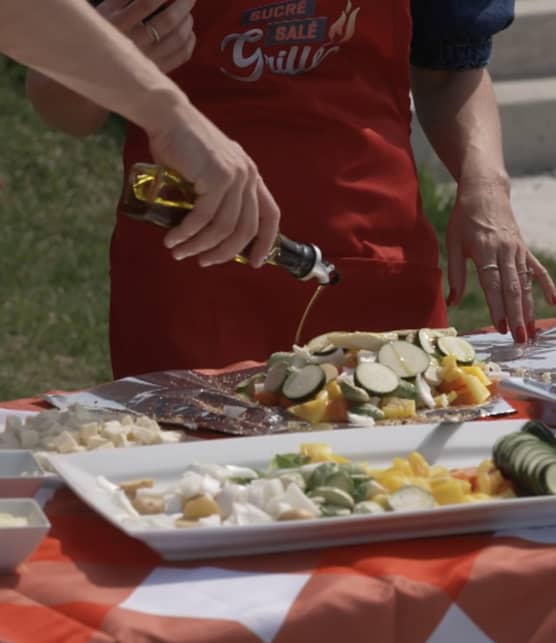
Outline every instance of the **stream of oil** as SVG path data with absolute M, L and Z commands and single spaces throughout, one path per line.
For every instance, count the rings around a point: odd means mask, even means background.
M 325 286 L 325 284 L 319 284 L 316 289 L 308 303 L 304 311 L 296 331 L 294 342 L 297 345 L 299 345 L 306 320 L 310 312 Z

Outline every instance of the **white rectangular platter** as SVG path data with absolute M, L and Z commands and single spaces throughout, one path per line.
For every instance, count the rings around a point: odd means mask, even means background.
M 431 463 L 454 467 L 472 466 L 491 456 L 492 445 L 498 436 L 520 429 L 523 419 L 438 425 L 398 426 L 228 439 L 128 449 L 108 450 L 52 457 L 52 462 L 60 475 L 76 494 L 106 519 L 131 536 L 142 541 L 168 560 L 183 560 L 319 548 L 333 546 L 524 527 L 538 527 L 556 523 L 556 496 L 510 499 L 439 507 L 431 510 L 286 522 L 249 526 L 204 527 L 188 529 L 133 529 L 120 520 L 121 509 L 107 492 L 99 486 L 95 477 L 104 476 L 114 482 L 135 478 L 150 477 L 161 483 L 177 481 L 187 466 L 193 462 L 243 465 L 252 467 L 265 466 L 276 453 L 297 452 L 301 443 L 326 442 L 336 453 L 357 461 L 366 461 L 373 467 L 389 466 L 393 458 L 417 450 Z

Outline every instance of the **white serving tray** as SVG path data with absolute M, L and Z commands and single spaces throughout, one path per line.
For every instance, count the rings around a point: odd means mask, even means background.
M 130 478 L 151 477 L 162 483 L 176 480 L 191 462 L 265 466 L 276 453 L 295 452 L 303 442 L 326 442 L 337 453 L 354 460 L 365 460 L 372 466 L 388 466 L 393 458 L 417 449 L 431 463 L 454 467 L 474 466 L 491 455 L 491 447 L 498 436 L 520 429 L 524 420 L 503 420 L 460 424 L 382 427 L 218 440 L 147 447 L 136 449 L 93 452 L 52 457 L 52 462 L 63 479 L 83 500 L 105 518 L 131 536 L 142 541 L 168 560 L 184 560 L 318 548 L 341 545 L 496 530 L 507 528 L 538 527 L 556 523 L 556 497 L 519 498 L 440 507 L 432 510 L 275 523 L 262 525 L 180 529 L 140 529 L 126 525 L 120 520 L 121 509 L 96 482 L 96 476 L 104 476 L 115 482 Z

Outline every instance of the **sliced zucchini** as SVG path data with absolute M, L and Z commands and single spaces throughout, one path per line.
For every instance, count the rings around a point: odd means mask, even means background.
M 300 403 L 310 399 L 316 395 L 325 385 L 326 381 L 326 375 L 322 368 L 318 365 L 310 364 L 296 371 L 290 373 L 285 380 L 282 389 L 282 393 L 290 400 Z
M 450 355 L 454 357 L 459 364 L 469 365 L 473 363 L 475 358 L 475 350 L 471 344 L 461 337 L 456 337 L 447 336 L 438 338 L 437 342 L 437 346 L 440 352 L 444 355 Z
M 289 366 L 292 362 L 294 357 L 294 352 L 275 352 L 268 357 L 267 364 L 267 368 L 271 368 L 275 364 L 279 362 L 286 362 Z
M 425 371 L 430 366 L 430 356 L 422 348 L 404 341 L 394 341 L 386 344 L 378 351 L 378 362 L 390 368 L 401 378 L 409 378 Z
M 400 381 L 396 373 L 386 365 L 378 363 L 362 363 L 356 367 L 354 375 L 355 384 L 363 389 L 372 395 L 381 395 L 391 393 L 398 388 Z
M 326 337 L 331 344 L 344 349 L 357 350 L 362 349 L 367 350 L 376 351 L 386 342 L 393 340 L 397 338 L 397 333 L 393 332 L 389 332 L 379 333 L 354 331 L 356 332 L 329 332 Z
M 311 353 L 316 354 L 328 350 L 329 347 L 333 347 L 336 348 L 336 346 L 330 342 L 328 338 L 328 334 L 323 334 L 312 339 L 307 343 L 306 347 Z
M 254 399 L 255 389 L 255 384 L 264 382 L 266 375 L 262 373 L 257 373 L 241 381 L 236 387 L 236 392 L 247 396 Z
M 388 495 L 388 502 L 393 511 L 416 511 L 430 509 L 434 507 L 434 498 L 431 493 L 420 487 L 412 485 L 408 485 Z
M 380 514 L 385 512 L 385 509 L 379 504 L 373 501 L 361 501 L 356 504 L 354 508 L 354 514 Z
M 341 490 L 351 495 L 353 494 L 355 487 L 354 482 L 348 474 L 344 472 L 340 471 L 331 474 L 326 478 L 324 487 L 333 487 Z
M 542 474 L 542 481 L 547 493 L 551 495 L 556 495 L 556 461 L 553 463 L 548 465 L 543 469 Z
M 427 328 L 423 328 L 418 330 L 417 335 L 417 342 L 420 347 L 428 354 L 433 355 L 436 353 L 436 341 L 437 337 L 432 330 Z
M 550 429 L 542 422 L 537 420 L 527 422 L 522 428 L 521 431 L 534 435 L 540 439 L 544 442 L 553 446 L 556 446 L 556 438 Z
M 276 393 L 280 391 L 290 370 L 289 364 L 284 361 L 276 361 L 267 371 L 264 383 L 264 390 L 268 392 Z
M 385 416 L 384 412 L 377 406 L 369 402 L 355 406 L 350 409 L 350 413 L 357 415 L 369 417 L 373 418 L 375 420 L 383 420 Z
M 395 397 L 407 399 L 411 399 L 416 400 L 418 396 L 416 385 L 411 382 L 406 380 L 400 379 L 399 384 L 395 391 L 391 394 Z
M 325 363 L 319 364 L 322 369 L 325 373 L 326 377 L 326 381 L 327 383 L 337 378 L 339 374 L 338 369 L 335 365 L 327 362 Z
M 349 509 L 353 509 L 355 503 L 351 495 L 345 491 L 336 487 L 326 486 L 314 488 L 311 493 L 313 495 L 324 498 L 326 504 L 331 504 L 340 507 L 344 507 Z
M 357 386 L 348 379 L 344 377 L 337 380 L 343 395 L 348 401 L 360 404 L 371 401 L 369 395 L 362 387 Z

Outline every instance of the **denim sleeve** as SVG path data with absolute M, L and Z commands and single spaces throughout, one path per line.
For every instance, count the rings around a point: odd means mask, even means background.
M 483 67 L 488 63 L 492 48 L 492 36 L 510 25 L 514 18 L 515 0 L 411 0 L 411 8 L 413 20 L 413 35 L 411 49 L 411 62 L 414 66 L 435 69 L 448 69 L 457 70 Z

